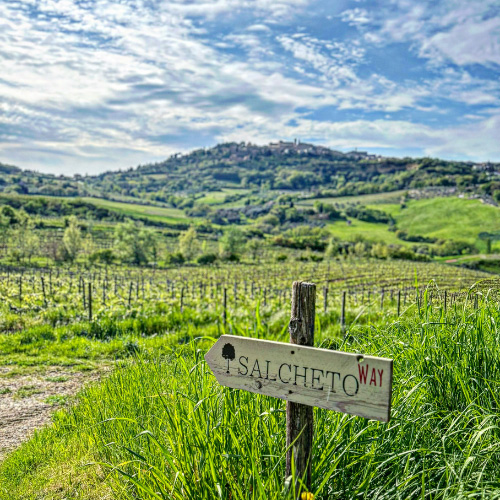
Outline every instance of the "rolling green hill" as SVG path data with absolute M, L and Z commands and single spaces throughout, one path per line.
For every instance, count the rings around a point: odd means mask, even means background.
M 280 142 L 262 146 L 245 143 L 224 143 L 208 149 L 199 149 L 183 155 L 174 155 L 160 163 L 148 164 L 121 171 L 107 172 L 94 176 L 57 176 L 28 171 L 0 164 L 0 192 L 57 196 L 108 198 L 117 201 L 133 201 L 161 203 L 176 207 L 189 200 L 201 198 L 211 202 L 230 195 L 244 197 L 244 190 L 256 192 L 273 190 L 325 198 L 393 192 L 399 190 L 437 188 L 459 192 L 473 192 L 500 200 L 500 164 L 448 161 L 432 158 L 389 158 L 356 151 L 345 153 L 310 144 Z

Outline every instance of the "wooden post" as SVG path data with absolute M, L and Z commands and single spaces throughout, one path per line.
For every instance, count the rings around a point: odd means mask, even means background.
M 323 290 L 324 300 L 324 311 L 325 315 L 327 313 L 328 299 L 328 288 L 325 286 Z
M 286 428 L 287 432 L 286 439 L 287 450 L 286 461 L 286 479 L 292 475 L 292 462 L 296 477 L 295 489 L 300 499 L 300 492 L 311 488 L 311 473 L 313 433 L 313 407 L 287 401 L 286 408 Z M 314 346 L 315 307 L 316 289 L 316 284 L 297 281 L 293 283 L 292 294 L 291 317 L 289 325 L 290 343 L 299 345 Z M 300 487 L 299 479 L 303 481 L 305 488 Z M 292 348 L 291 353 L 295 353 Z
M 444 311 L 446 314 L 447 308 L 447 290 L 445 290 L 444 293 Z
M 398 290 L 397 301 L 397 315 L 399 318 L 400 314 L 401 296 L 401 290 Z
M 346 326 L 345 321 L 345 316 L 346 296 L 346 291 L 342 291 L 341 311 L 340 319 L 341 333 L 345 333 Z
M 41 280 L 42 290 L 44 305 L 46 308 L 47 304 L 45 288 L 45 283 L 44 278 L 45 277 L 41 276 Z
M 132 296 L 133 286 L 133 282 L 131 281 L 130 283 L 128 299 L 128 306 L 130 309 Z
M 226 328 L 227 318 L 227 290 L 224 286 L 223 293 L 223 323 L 224 329 Z
M 92 284 L 89 280 L 88 287 L 88 309 L 89 321 L 92 321 Z

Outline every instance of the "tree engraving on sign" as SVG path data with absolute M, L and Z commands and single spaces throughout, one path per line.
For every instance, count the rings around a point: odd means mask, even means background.
M 387 422 L 390 418 L 392 383 L 392 360 L 388 359 L 285 343 L 240 337 L 223 334 L 205 356 L 206 361 L 221 385 L 279 398 L 285 400 Z
M 229 371 L 229 363 L 235 359 L 235 350 L 232 344 L 228 343 L 224 345 L 222 352 L 222 357 L 227 360 L 227 373 L 231 373 Z

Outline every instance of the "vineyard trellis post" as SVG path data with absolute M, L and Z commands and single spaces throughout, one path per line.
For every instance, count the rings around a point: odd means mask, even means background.
M 223 293 L 223 322 L 224 330 L 225 332 L 227 321 L 227 290 L 224 286 Z
M 343 291 L 342 293 L 341 306 L 340 321 L 341 333 L 344 334 L 346 329 L 345 313 L 346 301 L 346 291 Z
M 91 323 L 92 319 L 92 283 L 93 282 L 89 281 L 88 286 L 88 314 L 89 320 Z
M 41 281 L 42 291 L 44 306 L 45 307 L 47 306 L 47 302 L 45 288 L 45 281 L 43 276 L 41 276 Z

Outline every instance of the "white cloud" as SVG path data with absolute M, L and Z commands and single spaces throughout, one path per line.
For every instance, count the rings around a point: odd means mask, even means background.
M 434 64 L 450 62 L 460 66 L 472 64 L 500 64 L 500 6 L 497 0 L 483 0 L 479 2 L 472 2 L 468 0 L 443 0 L 439 2 L 410 2 L 406 0 L 394 0 L 390 3 L 384 3 L 371 20 L 370 27 L 364 36 L 367 41 L 379 43 L 402 42 L 412 42 L 421 57 L 429 58 Z M 342 19 L 352 24 L 358 24 L 362 30 L 367 23 L 354 21 L 357 17 L 354 11 L 347 11 Z
M 421 145 L 429 151 L 450 151 L 452 132 L 463 139 L 455 150 L 464 151 L 463 143 L 487 152 L 494 152 L 500 93 L 500 81 L 482 79 L 463 68 L 440 67 L 440 77 L 396 81 L 370 67 L 367 48 L 396 40 L 413 43 L 414 51 L 440 65 L 447 59 L 464 66 L 475 57 L 483 64 L 494 64 L 499 52 L 496 43 L 497 17 L 487 17 L 486 11 L 464 3 L 445 0 L 439 10 L 404 0 L 397 0 L 379 14 L 368 6 L 346 10 L 339 16 L 345 23 L 359 27 L 363 37 L 339 39 L 333 29 L 332 36 L 309 36 L 306 28 L 301 32 L 292 16 L 314 16 L 314 10 L 304 11 L 310 0 L 178 0 L 173 2 L 133 0 L 86 2 L 73 0 L 13 0 L 0 4 L 0 160 L 60 171 L 94 171 L 160 159 L 176 151 L 228 139 L 269 141 L 281 137 L 311 137 L 332 146 L 403 147 Z M 466 104 L 488 106 L 488 110 L 463 113 L 474 115 L 474 127 L 438 129 L 391 118 L 391 113 L 414 110 L 436 115 L 444 111 L 432 102 L 436 97 Z M 364 115 L 367 111 L 388 113 L 387 120 L 351 120 L 340 123 L 322 122 L 304 118 L 308 113 L 329 108 Z M 338 14 L 330 23 L 340 23 Z M 479 56 L 473 47 L 482 46 Z M 463 41 L 459 27 L 465 28 Z
M 247 31 L 260 32 L 265 32 L 269 33 L 272 31 L 271 30 L 267 25 L 261 24 L 254 24 L 252 25 L 247 27 L 246 29 Z
M 183 16 L 201 16 L 211 18 L 223 14 L 234 14 L 244 10 L 248 10 L 268 15 L 277 18 L 285 17 L 291 14 L 291 10 L 306 6 L 310 0 L 208 0 L 182 1 L 177 1 L 169 2 L 167 7 L 170 11 Z
M 300 60 L 320 73 L 328 84 L 337 87 L 346 82 L 353 82 L 358 80 L 354 71 L 354 66 L 363 58 L 363 50 L 359 47 L 355 45 L 349 46 L 338 42 L 334 43 L 323 41 L 310 37 L 296 37 L 283 35 L 277 38 L 284 48 L 292 53 L 295 58 Z
M 362 25 L 369 24 L 371 20 L 367 10 L 359 8 L 347 10 L 341 13 L 341 17 L 342 21 L 346 22 L 351 25 Z
M 500 17 L 496 17 L 485 20 L 478 20 L 468 19 L 459 24 L 456 24 L 446 31 L 438 32 L 422 42 L 420 51 L 421 55 L 428 57 L 441 57 L 460 65 L 480 64 L 484 65 L 495 64 L 500 65 Z

